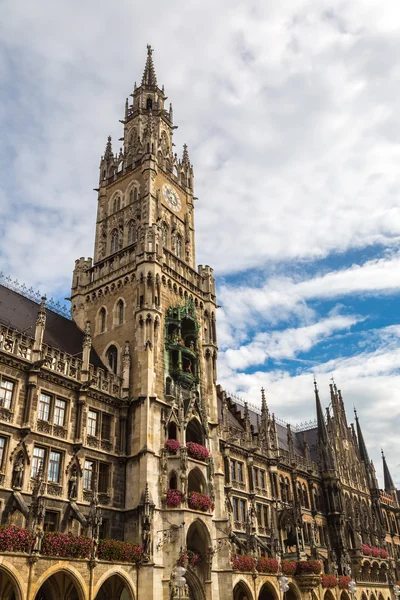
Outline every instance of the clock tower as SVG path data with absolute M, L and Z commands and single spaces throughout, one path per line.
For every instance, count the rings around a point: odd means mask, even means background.
M 90 330 L 93 346 L 113 376 L 122 383 L 121 407 L 116 432 L 126 475 L 125 482 L 124 539 L 142 542 L 146 550 L 147 568 L 141 570 L 149 590 L 168 586 L 181 546 L 205 557 L 202 566 L 197 569 L 191 585 L 199 588 L 210 585 L 211 561 L 208 549 L 218 535 L 214 529 L 215 518 L 224 518 L 214 506 L 224 507 L 224 487 L 223 466 L 213 462 L 218 453 L 217 432 L 216 361 L 217 357 L 215 284 L 212 269 L 195 264 L 193 167 L 185 144 L 180 159 L 173 151 L 173 111 L 162 88 L 158 86 L 151 49 L 148 45 L 146 62 L 140 87 L 135 85 L 130 101 L 125 102 L 123 145 L 119 151 L 113 151 L 110 136 L 100 163 L 94 260 L 81 258 L 75 262 L 71 295 L 73 318 L 82 329 Z M 170 527 L 183 538 L 165 545 L 159 535 Z M 83 439 L 88 408 L 83 405 L 81 420 L 82 426 L 76 437 L 77 446 Z M 205 498 L 208 509 L 199 514 L 193 503 L 193 497 Z

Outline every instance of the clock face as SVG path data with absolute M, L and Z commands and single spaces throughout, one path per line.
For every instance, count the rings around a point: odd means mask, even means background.
M 162 187 L 162 191 L 164 199 L 166 203 L 173 211 L 178 212 L 181 210 L 182 206 L 180 198 L 175 188 L 165 182 Z

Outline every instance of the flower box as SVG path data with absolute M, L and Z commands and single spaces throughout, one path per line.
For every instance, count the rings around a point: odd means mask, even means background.
M 364 555 L 369 556 L 371 555 L 371 547 L 366 544 L 362 544 L 362 550 Z
M 256 567 L 258 572 L 263 573 L 275 574 L 278 573 L 279 568 L 279 564 L 277 560 L 272 558 L 266 558 L 262 557 L 258 559 Z
M 252 556 L 234 555 L 232 558 L 232 569 L 242 572 L 254 572 L 256 565 L 256 559 Z
M 380 556 L 380 550 L 376 547 L 372 546 L 371 549 L 371 555 L 375 558 L 381 557 Z
M 176 454 L 179 449 L 180 449 L 181 445 L 179 441 L 174 439 L 167 439 L 165 443 L 165 448 L 172 454 Z
M 347 590 L 350 582 L 351 581 L 351 577 L 349 576 L 340 576 L 339 579 L 339 588 L 342 590 Z
M 213 511 L 214 509 L 214 503 L 212 499 L 208 495 L 202 494 L 195 492 L 190 492 L 188 495 L 188 502 L 189 508 L 196 510 L 200 510 L 204 512 Z
M 324 574 L 321 578 L 321 584 L 323 588 L 327 588 L 331 589 L 336 587 L 338 584 L 338 580 L 336 576 L 328 574 Z
M 166 503 L 168 507 L 176 507 L 180 506 L 181 503 L 183 498 L 183 495 L 181 491 L 174 489 L 168 489 L 167 492 L 167 496 Z
M 288 561 L 286 560 L 281 563 L 281 567 L 283 575 L 288 576 L 292 576 L 295 574 L 297 567 L 297 562 L 295 561 Z
M 321 581 L 320 575 L 306 573 L 302 574 L 296 575 L 296 582 L 298 586 L 302 592 L 309 592 L 314 589 L 318 587 Z
M 204 445 L 198 444 L 194 442 L 187 442 L 186 446 L 188 450 L 188 453 L 190 457 L 201 461 L 205 461 L 210 455 L 210 454 L 208 450 Z
M 320 561 L 312 560 L 307 561 L 298 561 L 295 576 L 299 575 L 310 574 L 319 575 L 321 572 L 321 565 Z
M 201 555 L 190 550 L 187 550 L 187 552 L 181 554 L 177 562 L 178 567 L 179 566 L 186 567 L 186 565 L 191 566 L 189 567 L 194 568 L 200 561 L 201 563 Z
M 74 558 L 89 558 L 91 554 L 93 546 L 93 540 L 90 538 L 82 536 L 75 536 L 71 534 L 67 534 L 58 532 L 47 532 L 44 535 L 40 551 L 41 555 Z
M 0 527 L 0 552 L 21 552 L 28 553 L 33 546 L 35 535 L 33 531 L 21 528 L 14 525 L 4 525 Z
M 388 552 L 384 549 L 380 549 L 379 551 L 380 555 L 380 558 L 385 559 L 389 558 L 388 557 Z
M 130 542 L 107 539 L 105 540 L 100 540 L 98 547 L 97 556 L 100 559 L 115 562 L 124 562 L 139 563 L 143 556 L 143 549 L 139 546 Z

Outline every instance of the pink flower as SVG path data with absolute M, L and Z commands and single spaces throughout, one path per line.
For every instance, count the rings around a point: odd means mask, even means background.
M 209 496 L 195 492 L 190 492 L 188 496 L 188 504 L 190 509 L 196 510 L 200 510 L 204 512 L 210 511 L 214 511 L 214 502 Z
M 232 565 L 233 569 L 242 572 L 254 572 L 256 567 L 256 562 L 254 557 L 251 556 L 235 555 L 232 558 Z
M 165 448 L 170 452 L 174 454 L 178 451 L 181 446 L 180 442 L 178 440 L 172 439 L 167 439 L 165 443 Z
M 272 558 L 268 558 L 260 557 L 257 562 L 257 571 L 260 572 L 266 573 L 275 574 L 278 572 L 279 568 L 279 564 L 277 560 Z
M 296 570 L 297 566 L 297 562 L 295 561 L 288 561 L 286 560 L 282 562 L 282 573 L 287 576 L 293 576 Z
M 351 581 L 351 577 L 349 576 L 340 576 L 339 579 L 339 588 L 342 590 L 347 590 L 350 582 Z
M 321 583 L 323 588 L 333 588 L 337 586 L 338 584 L 338 579 L 333 575 L 328 574 L 324 574 L 321 578 Z
M 205 461 L 210 455 L 209 451 L 208 450 L 205 446 L 198 444 L 194 442 L 188 442 L 187 441 L 186 446 L 188 450 L 188 454 L 193 458 L 201 461 Z
M 173 489 L 168 489 L 167 492 L 167 501 L 166 499 L 167 506 L 172 507 L 176 507 L 180 505 L 183 498 L 183 495 L 181 491 Z
M 317 575 L 321 573 L 321 563 L 318 561 L 314 560 L 311 560 L 307 561 L 297 561 L 296 575 L 309 574 L 315 574 Z

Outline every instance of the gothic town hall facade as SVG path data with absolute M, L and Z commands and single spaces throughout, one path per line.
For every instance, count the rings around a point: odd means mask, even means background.
M 27 290 L 3 279 L 0 296 L 0 600 L 284 600 L 396 600 L 396 583 L 400 578 L 400 497 L 383 456 L 384 490 L 380 489 L 357 415 L 354 426 L 348 422 L 340 389 L 333 382 L 326 394 L 310 388 L 310 415 L 317 419 L 305 429 L 282 423 L 269 412 L 267 395 L 262 389 L 253 409 L 217 386 L 216 292 L 212 267 L 195 265 L 194 175 L 186 144 L 180 158 L 173 151 L 173 110 L 157 80 L 150 46 L 142 79 L 126 102 L 123 122 L 123 148 L 114 154 L 110 137 L 100 163 L 94 258 L 76 260 L 72 278 L 71 315 L 65 317 Z

